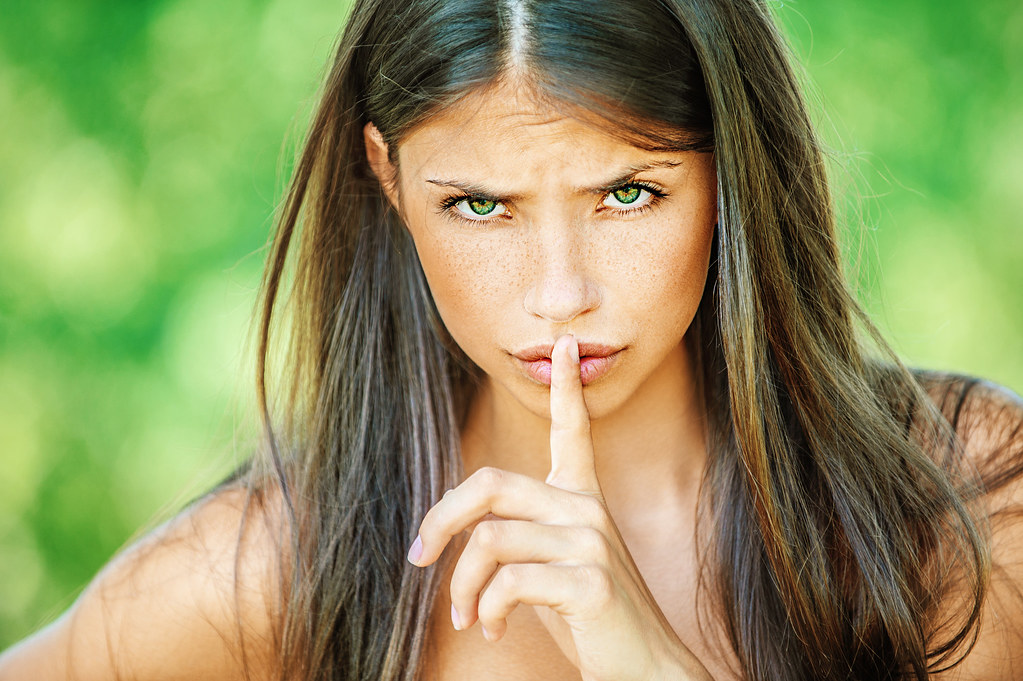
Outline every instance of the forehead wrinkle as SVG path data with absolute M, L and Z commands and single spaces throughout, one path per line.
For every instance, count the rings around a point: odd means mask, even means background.
M 608 131 L 606 119 L 595 120 L 591 113 L 572 107 L 573 115 L 548 101 L 533 88 L 516 79 L 509 79 L 489 88 L 471 93 L 424 124 L 417 132 L 433 131 L 415 145 L 425 152 L 412 176 L 433 185 L 453 188 L 486 199 L 519 200 L 535 194 L 538 184 L 548 185 L 551 180 L 562 186 L 561 191 L 584 195 L 606 192 L 625 183 L 633 176 L 647 170 L 676 167 L 685 161 L 665 156 L 667 150 L 651 150 L 634 144 Z M 574 134 L 586 129 L 607 138 L 607 144 L 598 144 L 596 148 L 577 144 Z M 399 157 L 407 147 L 405 143 L 399 143 Z M 571 180 L 584 182 L 569 187 Z M 594 184 L 587 186 L 589 178 L 595 178 Z M 608 171 L 618 167 L 618 173 Z
M 561 124 L 576 120 L 550 107 L 525 103 L 521 109 L 513 111 L 503 111 L 496 114 L 487 110 L 489 103 L 481 97 L 467 96 L 439 115 L 441 120 L 455 123 L 454 127 L 443 137 L 435 138 L 431 146 L 435 148 L 423 165 L 436 155 L 450 149 L 475 128 L 483 127 L 489 130 L 504 127 L 504 143 L 519 143 L 522 149 L 545 136 L 557 141 L 562 135 Z M 430 120 L 412 131 L 398 146 L 398 159 L 407 142 L 417 132 L 430 127 Z

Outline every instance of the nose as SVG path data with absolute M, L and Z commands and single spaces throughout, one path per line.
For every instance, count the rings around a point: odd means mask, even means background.
M 527 290 L 524 300 L 524 307 L 528 313 L 554 323 L 566 323 L 585 313 L 598 308 L 601 302 L 601 293 L 597 282 L 588 275 L 585 255 L 573 239 L 566 237 L 545 238 L 539 248 L 539 266 L 534 285 Z

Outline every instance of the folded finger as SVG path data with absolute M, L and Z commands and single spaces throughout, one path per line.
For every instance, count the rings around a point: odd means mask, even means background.
M 555 563 L 563 565 L 595 564 L 606 565 L 611 561 L 610 547 L 602 534 L 594 529 L 543 525 L 526 521 L 495 520 L 483 522 L 476 526 L 453 571 L 450 586 L 451 602 L 457 614 L 455 621 L 457 629 L 472 626 L 477 617 L 477 600 L 487 584 L 502 565 L 522 563 Z
M 429 565 L 438 558 L 453 536 L 465 531 L 491 514 L 502 518 L 532 521 L 550 525 L 579 525 L 581 517 L 588 519 L 595 514 L 587 508 L 581 508 L 583 500 L 573 500 L 572 496 L 528 476 L 492 468 L 484 468 L 477 471 L 430 509 L 420 526 L 418 545 L 410 551 L 409 560 L 419 566 Z
M 506 619 L 518 605 L 547 606 L 564 617 L 594 617 L 613 600 L 615 587 L 613 578 L 607 570 L 599 566 L 587 565 L 515 564 L 501 566 L 479 597 L 478 618 L 490 640 L 497 640 L 503 636 L 507 628 Z

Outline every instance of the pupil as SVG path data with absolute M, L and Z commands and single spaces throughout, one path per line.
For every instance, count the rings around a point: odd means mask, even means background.
M 491 200 L 479 199 L 471 199 L 468 203 L 471 210 L 478 215 L 486 215 L 492 212 L 496 206 L 496 202 Z
M 627 204 L 634 202 L 639 198 L 640 192 L 640 188 L 633 186 L 615 190 L 614 196 L 620 203 Z

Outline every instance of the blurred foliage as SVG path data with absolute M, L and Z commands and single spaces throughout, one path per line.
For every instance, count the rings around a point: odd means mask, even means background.
M 0 649 L 60 612 L 107 559 L 139 530 L 217 480 L 246 455 L 245 421 L 254 389 L 245 339 L 271 217 L 294 152 L 281 142 L 300 135 L 346 4 L 288 0 L 66 0 L 48 3 L 5 0 L 0 22 L 0 360 Z M 808 70 L 814 110 L 835 153 L 835 180 L 841 199 L 850 269 L 868 308 L 911 363 L 976 373 L 1023 389 L 1023 7 L 1015 0 L 944 6 L 923 0 L 804 0 L 773 4 Z
M 967 5 L 946 5 L 919 0 L 836 2 L 806 0 L 774 4 L 811 79 L 809 90 L 820 128 L 834 151 L 833 183 L 837 190 L 850 271 L 865 304 L 896 350 L 914 365 L 973 373 L 1023 390 L 1023 174 L 1023 6 L 1015 0 L 987 0 Z
M 217 481 L 246 454 L 245 421 L 255 380 L 244 342 L 272 216 L 293 152 L 282 141 L 299 136 L 345 10 L 344 4 L 285 0 L 198 0 L 33 2 L 5 0 L 0 19 L 0 301 L 0 648 L 62 610 L 111 554 L 145 525 Z

